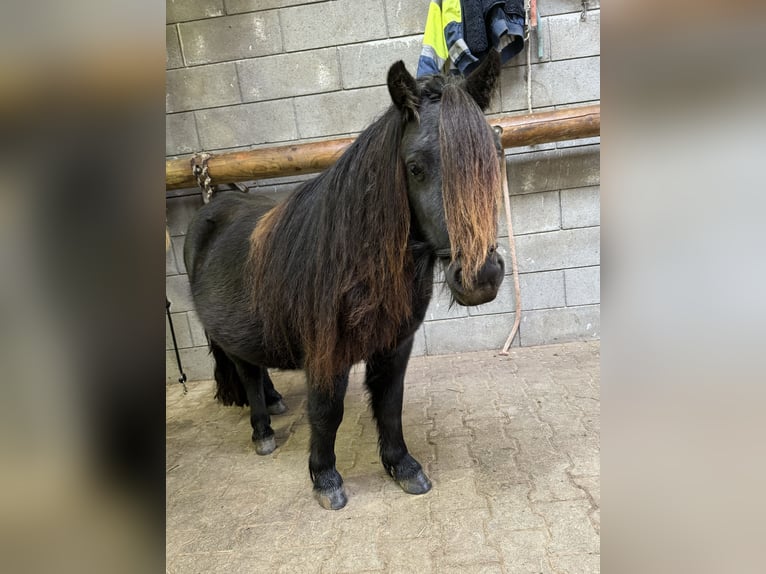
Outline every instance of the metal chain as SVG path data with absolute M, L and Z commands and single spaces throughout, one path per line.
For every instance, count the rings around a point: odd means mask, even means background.
M 588 0 L 581 0 L 582 10 L 580 16 L 580 21 L 583 22 L 586 20 L 588 8 Z
M 192 171 L 202 192 L 203 201 L 206 205 L 211 200 L 213 191 L 211 183 L 211 178 L 209 174 L 208 164 L 211 154 L 205 153 L 202 153 L 193 155 L 191 162 Z

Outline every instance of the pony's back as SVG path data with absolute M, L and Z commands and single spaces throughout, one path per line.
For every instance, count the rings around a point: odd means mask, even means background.
M 188 228 L 184 246 L 184 260 L 190 281 L 194 281 L 198 267 L 205 259 L 211 249 L 211 245 L 234 225 L 247 233 L 243 238 L 242 249 L 248 249 L 249 235 L 259 219 L 269 210 L 275 206 L 275 202 L 269 198 L 232 191 L 214 195 L 213 200 L 199 209 L 195 214 Z

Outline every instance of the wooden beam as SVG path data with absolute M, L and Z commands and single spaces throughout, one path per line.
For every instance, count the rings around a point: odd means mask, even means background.
M 513 116 L 506 116 L 499 118 L 488 118 L 491 126 L 499 125 L 503 128 L 502 143 L 504 148 L 508 148 L 599 136 L 600 132 L 600 104 L 583 107 Z
M 298 174 L 316 173 L 330 166 L 356 138 L 349 137 L 325 141 L 224 153 L 212 155 L 208 161 L 209 174 L 214 184 L 232 183 L 239 181 L 254 180 Z M 489 118 L 490 125 L 503 127 L 502 143 L 504 148 L 514 147 L 598 136 L 600 132 L 600 104 L 583 107 L 521 115 Z M 197 186 L 191 170 L 190 158 L 166 160 L 166 189 L 177 189 Z

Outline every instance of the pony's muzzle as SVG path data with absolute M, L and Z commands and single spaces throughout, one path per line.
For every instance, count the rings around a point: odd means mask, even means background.
M 456 302 L 464 306 L 474 306 L 489 302 L 494 299 L 503 280 L 505 268 L 504 260 L 495 247 L 491 247 L 485 260 L 470 287 L 466 286 L 463 277 L 463 268 L 459 259 L 449 264 L 445 270 L 446 281 Z

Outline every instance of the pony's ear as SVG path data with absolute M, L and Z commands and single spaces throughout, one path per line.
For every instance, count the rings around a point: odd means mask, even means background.
M 388 72 L 387 81 L 389 92 L 394 105 L 410 119 L 417 117 L 417 111 L 420 99 L 420 93 L 416 81 L 408 72 L 403 62 L 399 60 L 392 65 Z
M 501 68 L 500 54 L 492 48 L 487 55 L 477 68 L 465 79 L 463 88 L 471 95 L 482 110 L 486 110 L 489 105 L 494 92 L 498 84 Z

